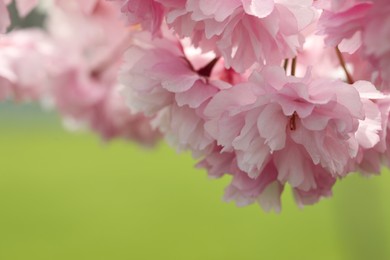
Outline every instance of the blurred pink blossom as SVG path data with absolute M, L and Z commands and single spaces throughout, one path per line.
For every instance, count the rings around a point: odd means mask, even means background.
M 57 5 L 50 6 L 47 24 L 48 32 L 40 31 L 28 31 L 24 30 L 6 35 L 0 39 L 0 56 L 2 56 L 0 70 L 0 79 L 2 83 L 0 90 L 1 97 L 24 101 L 43 100 L 58 109 L 68 123 L 72 122 L 73 126 L 87 126 L 98 133 L 105 139 L 117 137 L 132 139 L 144 144 L 150 145 L 160 138 L 160 133 L 150 125 L 150 120 L 141 114 L 135 114 L 127 109 L 123 97 L 119 95 L 120 86 L 116 80 L 116 70 L 120 64 L 122 52 L 126 49 L 129 31 L 115 18 L 116 14 L 115 7 L 103 0 L 91 1 L 80 9 L 80 2 L 74 0 L 57 1 Z M 74 38 L 78 35 L 83 35 L 83 37 Z
M 276 1 L 270 0 L 258 2 L 249 0 L 209 1 L 195 0 L 197 1 L 179 1 L 180 3 L 167 13 L 167 21 L 181 37 L 190 37 L 195 45 L 206 51 L 212 50 L 224 57 L 227 67 L 231 67 L 241 73 L 255 64 L 279 64 L 283 59 L 294 57 L 302 46 L 304 38 L 301 32 L 315 19 L 315 11 L 311 5 L 312 1 L 308 0 L 287 1 L 281 0 Z
M 164 18 L 164 6 L 157 0 L 116 0 L 121 2 L 121 11 L 126 17 L 127 22 L 131 25 L 141 24 L 143 29 L 148 30 L 155 34 L 159 32 L 162 22 Z

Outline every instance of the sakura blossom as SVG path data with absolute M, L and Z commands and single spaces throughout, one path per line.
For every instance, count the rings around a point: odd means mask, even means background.
M 38 101 L 58 110 L 64 118 L 64 124 L 72 129 L 89 128 L 96 132 L 105 140 L 119 137 L 137 141 L 148 146 L 154 144 L 160 137 L 160 133 L 150 125 L 150 120 L 141 114 L 136 114 L 127 109 L 123 97 L 119 95 L 121 87 L 116 81 L 116 69 L 120 62 L 121 55 L 127 45 L 123 42 L 128 39 L 128 33 L 119 20 L 113 18 L 111 23 L 107 24 L 105 19 L 111 16 L 116 17 L 116 9 L 111 4 L 104 1 L 91 1 L 92 8 L 79 7 L 79 1 L 56 1 L 57 5 L 49 5 L 46 30 L 19 30 L 3 36 L 0 40 L 0 54 L 3 58 L 1 69 L 1 99 L 12 99 L 18 101 Z M 74 35 L 84 35 L 76 41 Z M 111 35 L 109 39 L 105 37 Z
M 121 11 L 126 17 L 127 22 L 131 25 L 141 24 L 143 29 L 149 30 L 155 34 L 159 31 L 164 18 L 164 12 L 165 10 L 163 5 L 159 1 L 153 0 L 120 0 L 121 4 Z
M 41 31 L 35 30 L 26 30 L 22 32 L 18 31 L 10 33 L 0 38 L 0 80 L 1 84 L 0 93 L 0 100 L 12 99 L 18 102 L 38 100 L 49 95 L 50 89 L 50 74 L 54 73 L 53 66 L 56 62 L 56 48 L 52 43 L 49 37 Z
M 248 82 L 240 84 L 216 94 L 205 109 L 205 113 L 209 119 L 205 126 L 208 131 L 227 152 L 235 151 L 237 158 L 237 163 L 240 170 L 246 172 L 250 178 L 256 180 L 269 170 L 269 164 L 273 165 L 276 178 L 282 185 L 288 183 L 302 195 L 299 191 L 314 193 L 318 193 L 315 189 L 321 187 L 317 180 L 341 177 L 347 174 L 346 169 L 350 160 L 356 158 L 359 147 L 359 143 L 355 135 L 359 127 L 359 121 L 364 119 L 364 113 L 363 104 L 356 88 L 340 81 L 328 81 L 324 79 L 312 80 L 308 74 L 302 80 L 296 77 L 286 76 L 284 70 L 279 67 L 266 67 L 260 72 L 254 72 Z M 380 124 L 376 128 L 365 134 L 375 139 L 365 148 L 372 148 L 379 140 L 378 133 L 381 128 Z M 359 84 L 371 85 L 369 82 L 359 82 Z M 317 176 L 318 172 L 329 177 Z M 324 87 L 331 84 L 334 88 Z M 330 185 L 326 194 L 330 194 Z M 229 131 L 224 130 L 230 125 Z
M 181 6 L 176 6 L 167 13 L 167 21 L 181 37 L 191 37 L 195 46 L 199 46 L 206 51 L 211 50 L 224 57 L 227 67 L 231 67 L 241 73 L 255 64 L 278 64 L 285 58 L 293 58 L 302 47 L 304 39 L 302 32 L 314 19 L 316 15 L 310 0 L 294 1 L 220 1 L 200 1 L 182 1 Z
M 166 39 L 153 38 L 151 34 L 141 33 L 134 37 L 134 45 L 129 48 L 125 54 L 125 62 L 119 74 L 120 81 L 126 88 L 125 93 L 130 108 L 134 111 L 144 113 L 154 118 L 152 123 L 160 129 L 166 136 L 168 141 L 174 145 L 180 150 L 191 149 L 196 153 L 209 149 L 213 144 L 214 140 L 206 133 L 204 128 L 203 109 L 212 96 L 223 88 L 229 87 L 229 83 L 219 80 L 218 75 L 214 75 L 207 70 L 208 62 L 212 62 L 216 58 L 212 56 L 197 70 L 196 64 L 187 59 L 183 50 L 183 46 L 178 40 L 174 41 Z
M 367 175 L 379 174 L 383 167 L 390 167 L 390 126 L 389 122 L 390 110 L 390 44 L 390 3 L 386 0 L 293 0 L 225 0 L 90 0 L 86 1 L 66 0 L 46 0 L 40 9 L 47 15 L 43 28 L 9 30 L 11 22 L 7 8 L 11 1 L 2 0 L 0 7 L 0 101 L 11 100 L 18 102 L 41 102 L 58 112 L 66 126 L 75 129 L 87 127 L 106 140 L 121 138 L 152 146 L 161 138 L 178 151 L 190 151 L 197 162 L 196 167 L 203 169 L 211 179 L 230 178 L 230 184 L 225 188 L 224 201 L 235 201 L 237 207 L 257 203 L 266 211 L 281 211 L 283 205 L 281 197 L 287 186 L 291 187 L 293 196 L 298 206 L 302 207 L 332 196 L 332 190 L 339 180 L 357 172 Z M 20 15 L 25 17 L 39 2 L 18 0 L 16 6 Z
M 372 77 L 381 80 L 377 81 L 378 87 L 387 91 L 389 84 L 389 76 L 390 68 L 388 60 L 389 54 L 389 50 L 387 42 L 389 39 L 389 31 L 390 21 L 388 17 L 388 13 L 390 9 L 390 5 L 388 1 L 376 0 L 370 1 L 354 0 L 352 1 L 346 1 L 342 4 L 335 1 L 330 2 L 324 1 L 319 1 L 319 7 L 325 7 L 319 21 L 319 33 L 326 35 L 325 43 L 330 46 L 334 46 L 339 45 L 340 50 L 351 54 L 359 51 L 361 56 L 370 63 Z

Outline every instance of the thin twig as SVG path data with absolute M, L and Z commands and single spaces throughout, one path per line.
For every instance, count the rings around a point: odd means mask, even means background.
M 296 68 L 297 61 L 297 57 L 294 57 L 292 60 L 291 71 L 291 75 L 294 76 L 295 76 Z
M 336 53 L 339 60 L 340 64 L 342 67 L 346 75 L 347 81 L 349 84 L 353 84 L 354 82 L 353 78 L 352 77 L 348 71 L 348 70 L 346 66 L 346 64 L 342 54 L 338 47 L 334 48 L 336 49 Z
M 289 59 L 285 59 L 283 65 L 284 70 L 287 72 L 289 61 Z

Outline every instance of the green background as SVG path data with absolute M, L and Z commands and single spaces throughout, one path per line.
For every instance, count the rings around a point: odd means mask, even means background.
M 222 201 L 223 190 L 230 179 L 209 180 L 205 172 L 194 167 L 195 162 L 188 153 L 180 155 L 163 143 L 153 150 L 141 148 L 136 145 L 121 141 L 105 143 L 92 134 L 66 132 L 53 114 L 41 112 L 33 106 L 14 107 L 2 104 L 0 111 L 0 260 L 47 260 L 78 259 L 82 260 L 163 259 L 300 259 L 335 259 L 368 259 L 383 260 L 390 259 L 389 235 L 390 199 L 390 176 L 386 170 L 379 176 L 364 178 L 358 175 L 350 176 L 336 184 L 333 198 L 324 200 L 316 205 L 299 209 L 294 203 L 288 188 L 283 195 L 283 209 L 281 214 L 265 213 L 256 205 L 240 208 Z

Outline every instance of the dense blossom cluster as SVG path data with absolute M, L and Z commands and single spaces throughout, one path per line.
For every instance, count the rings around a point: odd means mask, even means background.
M 0 99 L 12 98 L 21 101 L 41 101 L 51 107 L 57 108 L 63 117 L 66 125 L 72 128 L 89 127 L 106 139 L 117 137 L 135 140 L 148 145 L 154 144 L 160 137 L 160 133 L 152 128 L 149 119 L 142 114 L 135 114 L 127 108 L 124 98 L 120 94 L 121 85 L 117 82 L 117 70 L 120 64 L 122 52 L 127 48 L 131 34 L 117 18 L 117 8 L 110 3 L 105 1 L 95 1 L 57 0 L 46 7 L 48 16 L 45 30 L 33 29 L 16 30 L 0 37 Z M 38 1 L 19 1 L 26 4 Z
M 123 137 L 151 145 L 161 136 L 180 151 L 190 150 L 199 161 L 198 166 L 207 170 L 210 177 L 217 178 L 230 174 L 232 180 L 225 192 L 225 199 L 235 201 L 240 206 L 258 202 L 265 210 L 280 211 L 281 205 L 280 198 L 286 184 L 291 186 L 298 205 L 312 204 L 332 194 L 332 188 L 337 180 L 357 171 L 367 174 L 378 174 L 383 166 L 390 165 L 390 138 L 389 132 L 390 95 L 390 2 L 386 0 L 181 0 L 47 0 L 45 9 L 47 17 L 44 29 L 20 29 L 2 35 L 0 39 L 0 98 L 21 101 L 41 101 L 58 110 L 70 126 L 87 125 L 105 138 Z M 6 8 L 9 1 L 0 0 L 0 29 L 3 33 L 10 24 Z M 18 1 L 20 15 L 25 15 L 38 1 Z

